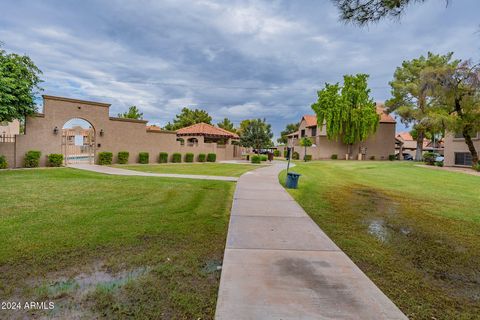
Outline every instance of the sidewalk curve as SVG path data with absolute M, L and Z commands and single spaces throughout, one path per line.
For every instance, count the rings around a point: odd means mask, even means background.
M 277 163 L 271 166 L 248 172 L 240 177 L 237 184 L 232 207 L 223 265 L 215 318 L 218 320 L 275 319 L 408 319 L 380 290 L 327 236 L 278 182 L 278 173 L 285 168 L 285 163 Z
M 198 175 L 172 174 L 151 173 L 131 170 L 106 166 L 87 164 L 74 164 L 67 167 L 78 169 L 90 171 L 100 173 L 114 175 L 137 176 L 161 177 L 176 178 L 195 179 L 208 180 L 212 180 L 229 181 L 234 182 L 239 179 L 236 177 L 220 176 Z

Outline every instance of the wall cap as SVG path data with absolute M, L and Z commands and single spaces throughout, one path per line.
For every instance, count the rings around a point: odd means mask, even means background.
M 111 105 L 112 104 L 98 102 L 85 100 L 75 99 L 63 97 L 47 95 L 42 95 L 43 99 L 46 100 L 50 100 L 63 101 L 68 102 L 85 104 L 98 106 L 105 107 L 110 107 Z

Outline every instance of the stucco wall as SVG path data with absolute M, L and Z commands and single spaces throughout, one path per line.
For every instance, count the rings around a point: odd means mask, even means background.
M 20 130 L 20 123 L 18 120 L 14 120 L 14 121 L 2 125 L 2 123 L 0 123 L 0 135 L 7 135 L 7 136 L 19 134 Z
M 234 159 L 233 145 L 227 145 L 223 148 L 214 143 L 204 143 L 200 136 L 198 146 L 182 146 L 176 141 L 177 135 L 173 132 L 146 132 L 146 121 L 133 120 L 113 118 L 109 117 L 109 105 L 85 101 L 46 96 L 44 96 L 44 113 L 26 119 L 26 131 L 24 135 L 18 135 L 16 141 L 16 167 L 22 166 L 25 153 L 30 150 L 38 150 L 42 152 L 40 166 L 46 166 L 46 155 L 53 153 L 62 153 L 62 137 L 61 130 L 65 123 L 73 118 L 79 118 L 90 122 L 95 131 L 96 159 L 97 161 L 99 152 L 108 151 L 114 153 L 114 162 L 116 162 L 118 151 L 126 151 L 130 152 L 129 163 L 137 162 L 139 152 L 149 152 L 150 156 L 149 161 L 153 163 L 158 161 L 158 153 L 163 152 L 168 152 L 170 158 L 172 153 L 179 152 L 183 154 L 190 152 L 195 153 L 195 158 L 200 153 L 217 153 L 217 161 Z M 54 134 L 54 127 L 59 129 L 58 133 Z M 13 161 L 9 161 L 10 167 L 14 165 Z M 102 129 L 104 133 L 102 137 L 99 133 Z
M 0 143 L 0 155 L 6 156 L 5 157 L 5 158 L 10 168 L 14 166 L 15 160 L 15 145 L 12 141 L 12 143 Z
M 459 139 L 460 138 L 454 138 L 454 135 L 450 133 L 447 133 L 444 140 L 444 157 L 445 155 L 444 164 L 446 166 L 455 166 L 455 152 L 469 152 L 468 148 L 463 138 Z M 480 132 L 474 140 L 473 138 L 474 145 L 477 151 L 480 152 L 480 140 L 479 138 Z

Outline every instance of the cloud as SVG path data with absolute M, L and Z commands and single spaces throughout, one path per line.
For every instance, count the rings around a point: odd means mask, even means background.
M 400 22 L 384 21 L 366 28 L 359 28 L 338 22 L 338 13 L 330 1 L 247 1 L 181 0 L 129 2 L 118 0 L 103 2 L 90 0 L 75 2 L 46 0 L 41 2 L 21 0 L 2 4 L 2 18 L 0 22 L 0 39 L 9 51 L 28 54 L 44 72 L 45 93 L 112 103 L 111 114 L 124 111 L 129 105 L 136 104 L 152 123 L 164 124 L 172 119 L 182 107 L 189 106 L 206 109 L 217 122 L 227 116 L 237 124 L 244 118 L 265 117 L 271 123 L 277 136 L 286 123 L 297 122 L 302 114 L 311 113 L 310 106 L 316 99 L 316 91 L 327 82 L 341 81 L 343 75 L 360 72 L 369 74 L 374 99 L 380 101 L 389 98 L 389 84 L 394 70 L 403 60 L 413 58 L 431 51 L 442 53 L 454 50 L 458 58 L 478 58 L 478 19 L 476 13 L 480 7 L 476 0 L 455 1 L 447 8 L 434 1 L 411 7 Z

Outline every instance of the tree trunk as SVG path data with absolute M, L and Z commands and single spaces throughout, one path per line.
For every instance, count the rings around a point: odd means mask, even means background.
M 415 161 L 422 161 L 423 155 L 423 148 L 424 132 L 422 131 L 418 131 L 417 136 L 417 144 L 416 148 Z
M 471 137 L 468 130 L 464 128 L 463 133 L 464 139 L 467 146 L 472 157 L 472 166 L 475 166 L 478 162 L 479 161 L 478 154 L 476 150 Z

